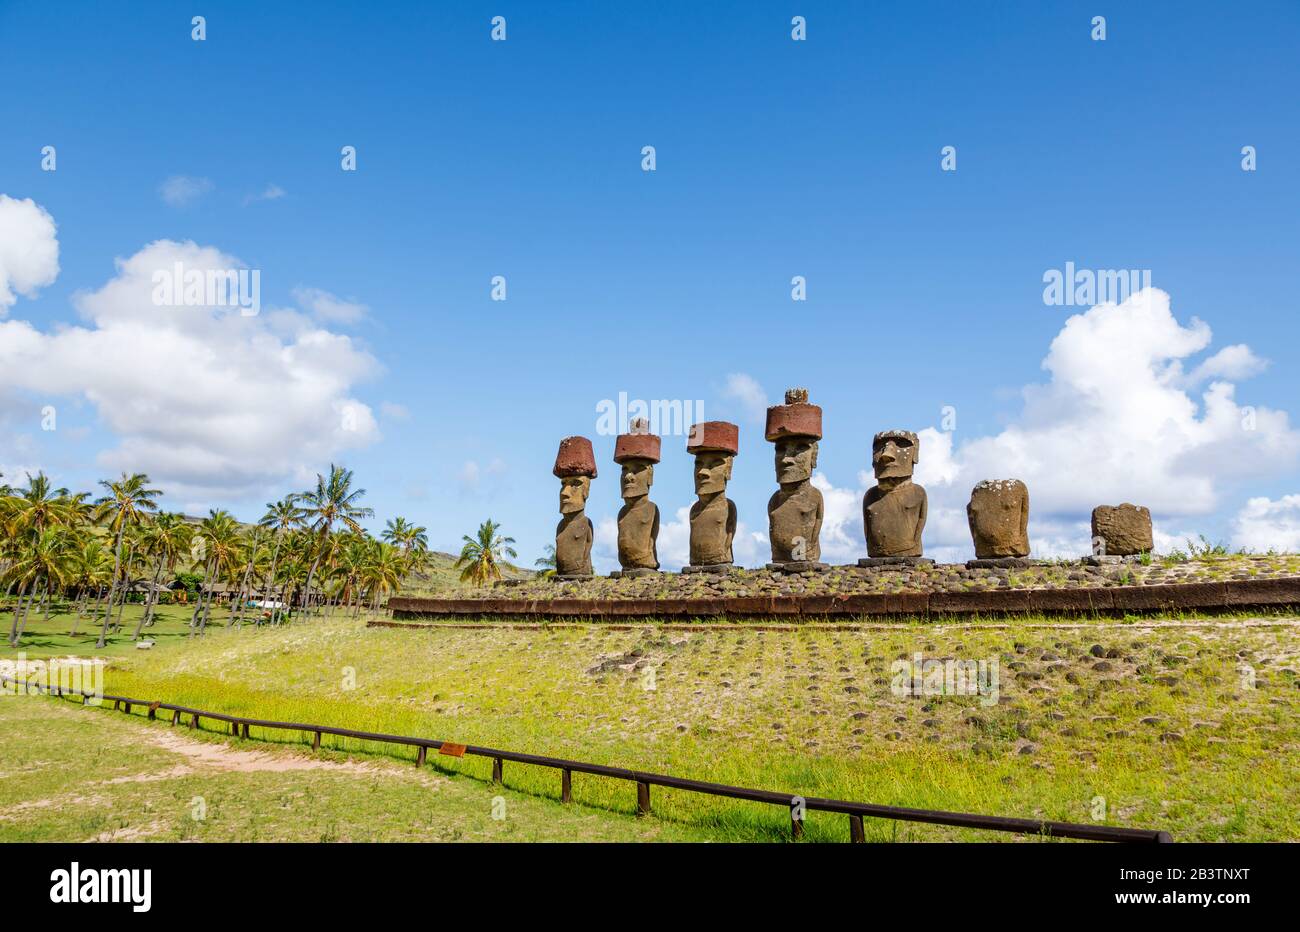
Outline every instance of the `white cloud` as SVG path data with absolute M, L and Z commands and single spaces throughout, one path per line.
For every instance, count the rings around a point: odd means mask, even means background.
M 205 194 L 212 190 L 213 184 L 208 178 L 177 175 L 166 179 L 159 187 L 159 194 L 165 203 L 173 207 L 185 207 L 195 202 Z
M 287 193 L 281 186 L 274 184 L 269 184 L 260 193 L 252 194 L 245 196 L 242 202 L 244 206 L 260 201 L 277 200 L 284 197 Z
M 477 460 L 466 460 L 457 474 L 457 480 L 463 494 L 473 495 L 494 492 L 496 488 L 496 481 L 507 472 L 506 462 L 499 458 L 494 458 L 485 465 L 481 465 Z
M 188 269 L 240 269 L 240 261 L 213 248 L 164 240 L 151 243 L 129 258 L 116 260 L 117 274 L 96 291 L 77 293 L 73 301 L 87 324 L 42 331 L 25 321 L 0 321 L 0 395 L 9 390 L 85 399 L 120 443 L 98 455 L 101 468 L 147 472 L 167 492 L 195 499 L 253 496 L 290 478 L 306 477 L 338 453 L 375 442 L 379 432 L 371 409 L 350 395 L 354 385 L 378 372 L 377 362 L 348 337 L 303 322 L 288 335 L 273 325 L 274 315 L 247 317 L 230 308 L 156 306 L 152 301 L 154 272 L 182 263 Z
M 0 317 L 4 317 L 20 295 L 33 299 L 39 289 L 53 283 L 59 272 L 56 226 L 50 214 L 30 199 L 19 200 L 0 193 Z
M 1003 432 L 953 446 L 950 438 L 931 429 L 923 432 L 917 477 L 931 494 L 929 544 L 970 547 L 963 512 L 971 488 L 980 479 L 1018 477 L 1028 483 L 1031 503 L 1031 535 L 1048 545 L 1085 553 L 1089 534 L 1077 524 L 1098 504 L 1138 503 L 1165 517 L 1208 514 L 1217 508 L 1226 487 L 1243 480 L 1290 471 L 1300 450 L 1300 435 L 1290 426 L 1287 412 L 1263 407 L 1247 410 L 1235 401 L 1235 386 L 1224 379 L 1212 382 L 1197 401 L 1184 389 L 1183 362 L 1210 345 L 1211 328 L 1194 318 L 1184 327 L 1172 314 L 1167 293 L 1147 288 L 1119 305 L 1103 304 L 1070 318 L 1054 340 L 1042 366 L 1052 375 L 1048 383 L 1025 387 L 1023 410 Z M 1258 360 L 1246 346 L 1213 355 L 1198 371 L 1220 375 L 1258 371 Z
M 1255 355 L 1248 345 L 1236 344 L 1224 348 L 1199 364 L 1188 377 L 1188 385 L 1195 385 L 1207 380 L 1217 378 L 1233 380 L 1242 380 L 1263 372 L 1268 367 L 1268 361 Z
M 1236 516 L 1233 526 L 1232 543 L 1234 547 L 1263 551 L 1300 552 L 1300 494 L 1285 495 L 1276 501 L 1266 497 L 1251 498 Z
M 353 324 L 363 319 L 368 313 L 369 309 L 362 303 L 341 299 L 323 289 L 300 287 L 293 288 L 293 296 L 300 306 L 320 320 L 328 323 Z
M 1120 305 L 1103 304 L 1070 318 L 1052 343 L 1043 365 L 1052 378 L 1023 390 L 1024 407 L 1002 432 L 953 444 L 960 434 L 928 428 L 919 431 L 921 453 L 914 478 L 928 490 L 929 508 L 924 540 L 927 555 L 946 563 L 973 555 L 965 507 L 972 487 L 981 479 L 1018 477 L 1028 483 L 1031 505 L 1030 546 L 1037 557 L 1076 556 L 1090 552 L 1090 510 L 1097 505 L 1132 502 L 1152 508 L 1156 549 L 1166 551 L 1198 535 L 1185 529 L 1186 517 L 1213 513 L 1231 486 L 1250 479 L 1290 472 L 1300 452 L 1300 437 L 1283 410 L 1238 405 L 1230 379 L 1260 372 L 1264 363 L 1245 345 L 1230 346 L 1208 357 L 1185 378 L 1182 363 L 1210 346 L 1211 328 L 1195 318 L 1184 326 L 1173 317 L 1167 293 L 1149 288 Z M 831 562 L 861 554 L 861 492 L 874 482 L 866 472 L 859 476 L 860 490 L 838 490 L 821 475 L 813 477 L 827 501 L 822 553 Z M 1255 498 L 1237 519 L 1237 546 L 1297 548 L 1300 544 L 1292 535 L 1295 504 L 1290 496 L 1277 504 Z M 1187 389 L 1208 378 L 1215 378 L 1197 400 Z
M 757 381 L 750 375 L 743 373 L 733 373 L 728 375 L 722 393 L 724 398 L 737 403 L 742 410 L 746 419 L 754 422 L 763 423 L 768 405 L 766 394 Z

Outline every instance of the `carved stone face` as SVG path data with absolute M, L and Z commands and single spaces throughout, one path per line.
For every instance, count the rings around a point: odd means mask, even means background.
M 590 487 L 590 478 L 583 476 L 567 477 L 561 480 L 560 503 L 560 514 L 566 514 L 578 513 L 584 510 Z
M 629 460 L 622 465 L 621 484 L 621 495 L 624 500 L 630 500 L 648 495 L 650 488 L 653 483 L 653 464 L 645 460 Z
M 704 452 L 696 455 L 696 462 L 694 471 L 695 489 L 697 495 L 706 495 L 724 492 L 732 473 L 733 456 L 725 453 L 715 452 Z
M 794 437 L 775 441 L 775 469 L 778 483 L 783 485 L 801 482 L 809 480 L 817 463 L 818 445 L 816 441 L 805 437 Z
M 883 440 L 873 447 L 873 470 L 877 480 L 911 478 L 913 474 L 916 448 L 908 439 L 891 437 Z

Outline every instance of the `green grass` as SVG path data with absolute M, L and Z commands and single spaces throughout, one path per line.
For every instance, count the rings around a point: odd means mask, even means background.
M 287 749 L 266 749 L 261 743 L 194 735 L 189 731 L 43 697 L 7 697 L 0 702 L 0 841 L 164 840 L 179 841 L 689 841 L 707 838 L 703 830 L 553 802 L 469 780 L 380 759 L 357 763 L 329 750 L 313 755 Z
M 305 621 L 283 629 L 212 630 L 199 641 L 168 633 L 172 618 L 159 623 L 159 646 L 147 652 L 110 646 L 107 690 L 238 714 L 415 735 L 637 768 L 745 786 L 898 805 L 1170 830 L 1177 840 L 1300 840 L 1300 726 L 1296 675 L 1300 633 L 1293 620 L 1262 627 L 1217 620 L 1188 626 L 1012 624 L 907 624 L 843 632 L 810 626 L 791 632 L 759 632 L 740 626 L 690 634 L 654 626 L 619 632 L 596 625 L 561 629 L 419 630 L 368 629 L 349 619 Z M 779 840 L 789 833 L 784 810 L 654 788 L 654 821 L 722 840 Z M 903 697 L 890 692 L 891 662 L 920 650 L 928 658 L 999 659 L 1003 704 L 985 706 L 977 696 Z M 999 834 L 868 819 L 869 840 L 1004 840 Z M 610 813 L 632 814 L 636 795 L 629 784 L 575 775 L 575 797 L 583 806 Z M 506 763 L 506 786 L 542 800 L 559 797 L 556 772 Z M 35 625 L 29 654 L 91 652 L 45 629 L 67 625 L 67 618 Z M 811 840 L 845 840 L 845 818 L 810 812 L 806 836 Z M 438 765 L 486 786 L 490 761 L 438 757 Z M 354 753 L 403 754 L 342 740 L 334 746 Z M 1088 649 L 1096 643 L 1118 654 L 1100 668 Z M 1255 669 L 1252 687 L 1237 668 L 1243 658 Z M 1104 797 L 1104 817 L 1093 820 L 1094 798 Z

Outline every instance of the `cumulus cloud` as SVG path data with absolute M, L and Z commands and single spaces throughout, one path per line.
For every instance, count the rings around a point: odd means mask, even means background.
M 320 321 L 339 324 L 355 324 L 367 315 L 369 310 L 364 304 L 342 299 L 322 289 L 302 287 L 293 288 L 293 297 L 300 307 L 309 312 Z
M 170 206 L 179 208 L 188 206 L 194 203 L 213 188 L 213 183 L 207 178 L 176 175 L 166 179 L 159 187 L 159 194 L 163 201 Z
M 59 272 L 56 226 L 50 214 L 30 199 L 19 200 L 0 193 L 0 317 L 5 316 L 17 300 L 18 294 L 32 299 L 40 289 L 53 283 Z
M 1276 500 L 1265 497 L 1251 498 L 1237 515 L 1233 523 L 1232 544 L 1236 547 L 1259 551 L 1300 552 L 1300 494 L 1291 494 Z
M 146 471 L 166 491 L 191 499 L 244 497 L 286 481 L 309 478 L 315 468 L 341 452 L 371 444 L 379 435 L 371 408 L 352 396 L 353 387 L 379 370 L 373 357 L 347 337 L 300 320 L 294 328 L 277 327 L 275 315 L 243 317 L 235 307 L 155 305 L 155 275 L 175 269 L 224 270 L 242 268 L 240 261 L 212 247 L 163 240 L 151 243 L 127 259 L 116 260 L 116 274 L 98 289 L 73 296 L 84 324 L 42 331 L 25 321 L 0 321 L 0 390 L 86 400 L 120 442 L 98 456 L 106 470 Z
M 1222 349 L 1205 360 L 1196 367 L 1188 378 L 1188 385 L 1197 385 L 1204 381 L 1217 378 L 1233 380 L 1242 380 L 1263 372 L 1268 367 L 1268 361 L 1259 357 L 1246 344 L 1236 344 Z
M 1286 411 L 1239 405 L 1232 381 L 1260 371 L 1263 363 L 1246 345 L 1231 346 L 1207 358 L 1186 377 L 1184 366 L 1211 345 L 1211 327 L 1195 318 L 1182 325 L 1172 312 L 1168 293 L 1147 288 L 1120 304 L 1102 304 L 1071 317 L 1053 341 L 1042 364 L 1050 380 L 1023 388 L 1023 408 L 1001 432 L 960 442 L 956 434 L 928 428 L 919 432 L 921 453 L 915 477 L 929 492 L 929 512 L 925 538 L 926 552 L 940 560 L 966 559 L 972 554 L 965 509 L 971 489 L 979 480 L 1018 477 L 1029 485 L 1031 505 L 1030 539 L 1039 556 L 1076 556 L 1089 550 L 1091 509 L 1098 504 L 1139 503 L 1152 508 L 1157 545 L 1185 538 L 1185 518 L 1213 513 L 1231 488 L 1246 481 L 1291 472 L 1300 453 L 1300 433 L 1291 427 Z M 1243 535 L 1254 534 L 1256 540 L 1286 540 L 1286 527 L 1274 512 L 1239 519 Z M 1190 386 L 1212 379 L 1197 398 Z M 1272 520 L 1274 530 L 1266 534 L 1259 522 Z

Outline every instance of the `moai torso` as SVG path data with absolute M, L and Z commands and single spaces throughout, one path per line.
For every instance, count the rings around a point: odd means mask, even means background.
M 591 550 L 593 535 L 592 522 L 586 517 L 584 512 L 563 515 L 557 527 L 556 538 L 556 571 L 558 575 L 592 575 Z
M 985 559 L 1015 557 L 1020 558 L 1029 556 L 1030 546 L 1027 530 L 1029 511 L 1028 491 L 1024 483 L 1017 479 L 981 481 L 973 490 L 968 507 L 968 519 L 977 559 Z
M 878 485 L 869 490 L 864 499 L 863 507 L 868 553 L 870 557 L 919 557 L 922 553 L 922 534 L 927 516 L 927 496 L 924 488 L 910 481 L 887 490 Z
M 658 569 L 656 542 L 659 526 L 659 511 L 657 506 L 646 497 L 640 497 L 620 508 L 617 519 L 618 533 L 618 556 L 622 569 Z
M 824 513 L 823 494 L 809 482 L 803 482 L 788 490 L 783 487 L 773 494 L 768 504 L 769 532 L 773 562 L 810 561 L 815 562 L 820 560 L 819 536 Z
M 697 500 L 690 510 L 690 561 L 692 565 L 705 565 L 728 564 L 733 563 L 732 544 L 736 526 L 736 509 L 734 504 L 721 493 L 707 500 L 703 499 Z

